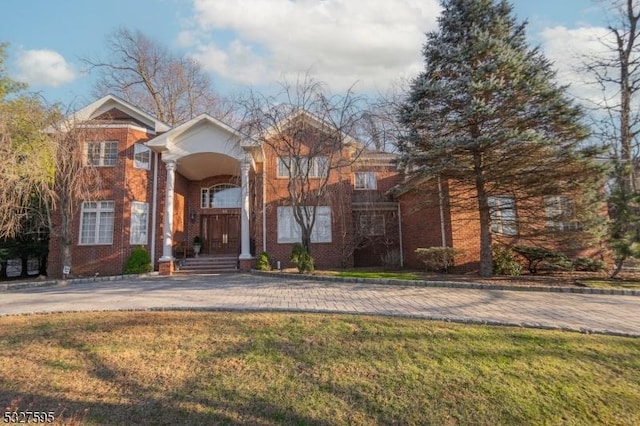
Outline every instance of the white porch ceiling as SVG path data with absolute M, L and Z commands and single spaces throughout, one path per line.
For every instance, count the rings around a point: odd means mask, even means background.
M 180 158 L 177 162 L 177 171 L 188 179 L 194 181 L 198 181 L 211 176 L 220 175 L 227 175 L 240 176 L 240 162 L 234 158 L 221 153 L 197 153 Z

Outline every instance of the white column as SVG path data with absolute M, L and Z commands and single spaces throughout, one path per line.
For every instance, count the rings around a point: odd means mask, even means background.
M 246 156 L 241 163 L 241 250 L 240 259 L 251 259 L 250 246 L 250 241 L 249 220 L 250 216 L 249 193 L 249 179 L 250 161 Z
M 172 245 L 173 247 L 173 225 L 174 203 L 175 172 L 176 168 L 176 161 L 167 161 L 166 164 L 167 175 L 166 180 L 164 224 L 163 255 L 159 260 L 160 262 L 173 260 Z

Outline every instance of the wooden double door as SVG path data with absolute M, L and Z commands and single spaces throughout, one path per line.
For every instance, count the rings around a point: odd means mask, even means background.
M 220 214 L 201 215 L 201 228 L 203 241 L 202 250 L 202 254 L 235 254 L 239 253 L 240 234 L 240 213 L 224 213 Z

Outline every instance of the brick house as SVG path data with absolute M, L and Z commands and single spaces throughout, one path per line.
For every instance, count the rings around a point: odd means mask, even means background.
M 252 265 L 257 253 L 264 251 L 284 267 L 290 266 L 289 257 L 293 243 L 300 241 L 300 229 L 293 217 L 288 188 L 293 160 L 277 150 L 278 143 L 261 143 L 205 113 L 173 129 L 131 104 L 112 96 L 106 96 L 78 111 L 74 117 L 94 129 L 92 138 L 83 141 L 87 163 L 96 167 L 102 179 L 102 189 L 89 200 L 82 200 L 75 216 L 72 276 L 83 276 L 120 274 L 133 247 L 142 246 L 149 251 L 156 270 L 171 275 L 184 257 L 194 260 L 193 242 L 196 236 L 201 240 L 199 259 L 232 259 L 232 267 L 247 271 Z M 309 175 L 311 189 L 326 177 L 327 190 L 315 203 L 315 223 L 311 237 L 312 254 L 319 268 L 380 265 L 384 261 L 411 267 L 421 267 L 414 253 L 415 248 L 447 245 L 465 249 L 458 262 L 472 268 L 477 264 L 479 249 L 478 229 L 459 218 L 473 220 L 474 210 L 456 211 L 450 208 L 449 198 L 457 195 L 448 182 L 439 182 L 418 190 L 402 186 L 404 179 L 395 164 L 395 154 L 369 151 L 348 136 L 333 150 L 313 151 L 314 138 L 326 131 L 328 125 L 310 114 L 302 113 L 295 119 L 304 121 L 309 137 L 301 136 L 299 153 Z M 49 276 L 62 275 L 59 241 L 52 237 L 48 266 Z

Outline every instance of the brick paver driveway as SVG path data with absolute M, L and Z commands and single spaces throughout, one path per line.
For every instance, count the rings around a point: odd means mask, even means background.
M 242 274 L 223 275 L 137 278 L 136 279 L 33 288 L 0 293 L 0 314 L 11 314 L 64 311 L 150 309 L 280 310 L 287 311 L 330 312 L 407 316 L 456 321 L 557 328 L 593 332 L 640 336 L 640 296 L 574 294 L 519 291 L 484 290 L 319 282 Z

